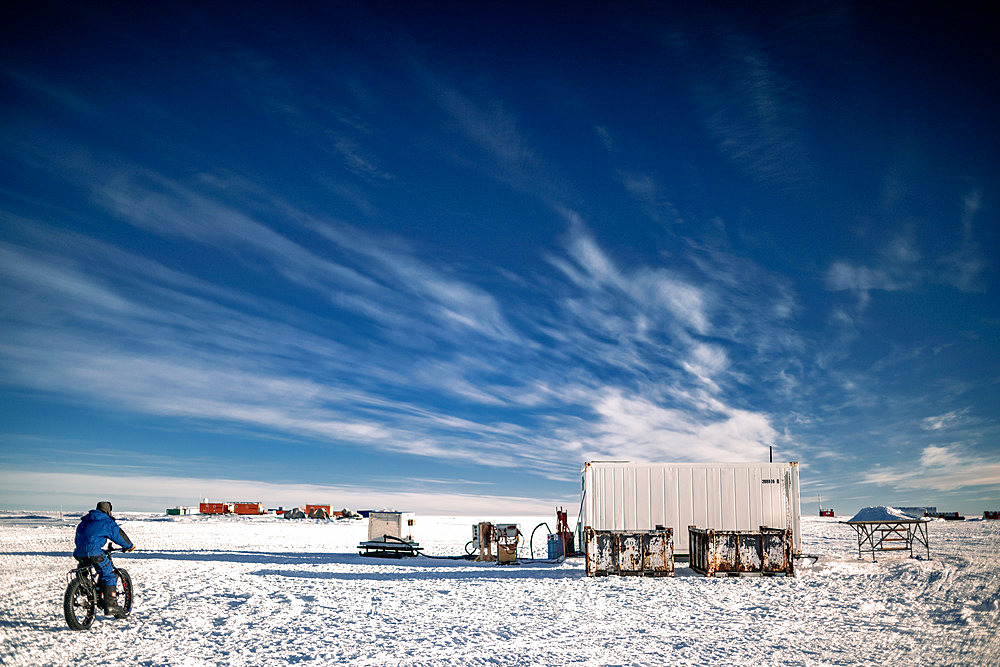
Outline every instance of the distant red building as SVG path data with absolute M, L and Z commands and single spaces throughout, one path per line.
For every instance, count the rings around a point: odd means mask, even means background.
M 265 513 L 263 507 L 262 503 L 242 501 L 233 503 L 232 504 L 234 508 L 234 513 L 241 515 L 260 515 Z
M 199 508 L 200 514 L 228 514 L 234 512 L 233 504 L 229 503 L 215 502 L 210 503 L 208 502 L 201 502 Z
M 241 501 L 239 502 L 204 502 L 200 503 L 199 510 L 201 514 L 212 514 L 223 515 L 227 514 L 250 515 L 258 515 L 265 514 L 262 503 L 256 502 Z
M 341 516 L 342 512 L 333 510 L 332 505 L 307 504 L 305 507 L 305 513 L 308 518 L 335 518 Z

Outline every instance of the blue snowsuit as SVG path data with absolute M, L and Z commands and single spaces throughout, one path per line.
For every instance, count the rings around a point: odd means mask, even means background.
M 84 516 L 76 530 L 73 556 L 82 562 L 89 561 L 99 570 L 102 586 L 117 586 L 117 579 L 113 571 L 111 560 L 102 552 L 108 540 L 125 549 L 131 548 L 133 544 L 111 516 L 102 511 L 94 509 Z

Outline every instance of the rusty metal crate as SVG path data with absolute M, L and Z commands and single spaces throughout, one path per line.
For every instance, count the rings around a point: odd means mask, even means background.
M 673 532 L 671 528 L 646 531 L 623 531 L 597 530 L 587 527 L 584 531 L 587 576 L 603 576 L 616 574 L 626 576 L 674 576 L 673 547 Z
M 760 531 L 747 531 L 700 529 L 689 525 L 690 563 L 691 568 L 707 576 L 794 576 L 792 531 L 788 529 L 773 529 L 761 526 Z

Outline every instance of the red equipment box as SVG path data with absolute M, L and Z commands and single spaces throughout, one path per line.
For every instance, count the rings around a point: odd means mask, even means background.
M 304 511 L 307 517 L 312 518 L 331 518 L 334 514 L 332 510 L 332 506 L 330 505 L 307 504 Z
M 199 508 L 200 514 L 226 514 L 231 513 L 234 511 L 232 503 L 215 503 L 201 502 Z
M 263 507 L 262 503 L 241 501 L 233 503 L 234 511 L 236 514 L 243 515 L 260 515 L 265 513 Z

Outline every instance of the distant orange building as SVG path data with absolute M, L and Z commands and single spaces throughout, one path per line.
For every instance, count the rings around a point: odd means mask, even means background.
M 331 518 L 339 515 L 339 512 L 334 512 L 331 505 L 306 504 L 305 509 L 305 513 L 308 518 Z
M 235 513 L 241 515 L 261 515 L 265 513 L 261 502 L 252 502 L 242 501 L 233 503 Z
M 215 502 L 201 502 L 199 508 L 200 514 L 227 514 L 235 512 L 232 503 Z
M 227 514 L 250 515 L 260 515 L 265 513 L 263 507 L 262 503 L 245 501 L 237 502 L 204 502 L 200 503 L 199 510 L 201 514 L 212 514 L 223 515 Z

